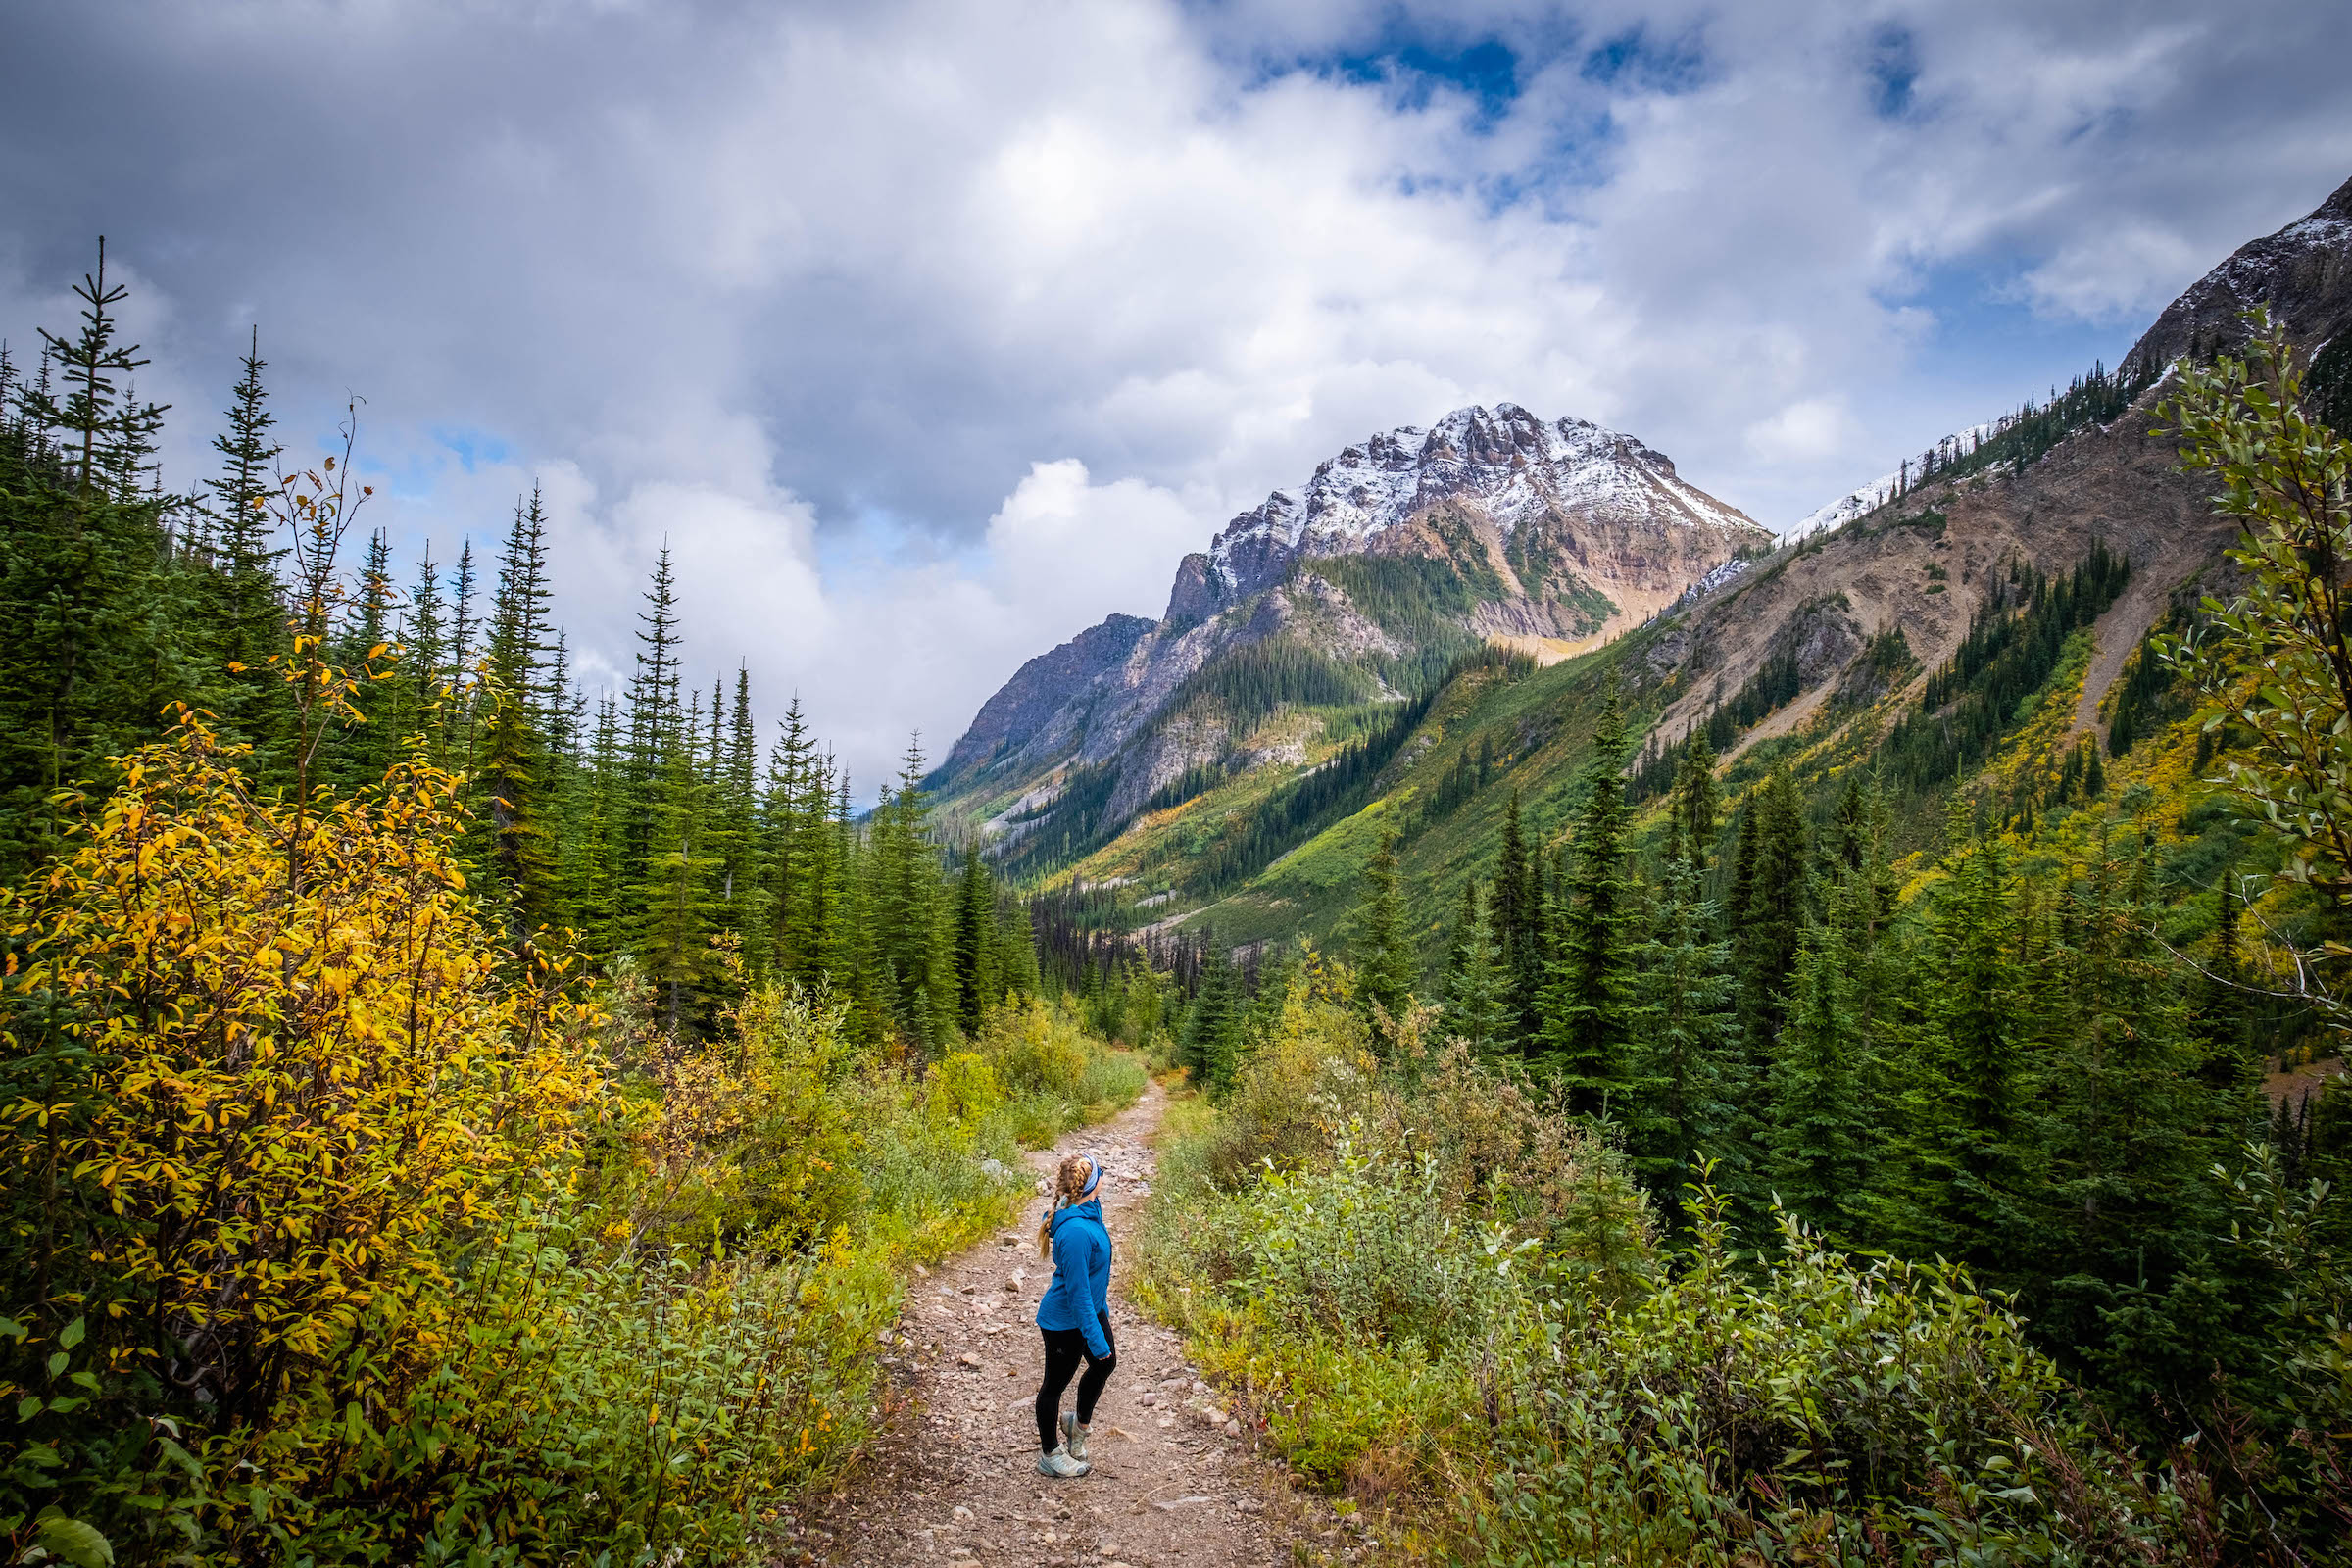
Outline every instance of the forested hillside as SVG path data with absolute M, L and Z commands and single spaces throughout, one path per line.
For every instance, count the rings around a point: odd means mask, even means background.
M 536 492 L 487 539 L 397 568 L 346 428 L 331 460 L 282 451 L 258 336 L 233 375 L 204 490 L 168 494 L 102 252 L 74 328 L 0 368 L 0 588 L 14 632 L 0 701 L 1 1311 L 0 1540 L 18 1561 L 705 1563 L 772 1555 L 794 1508 L 856 1462 L 880 1429 L 906 1274 L 1001 1227 L 1028 1187 L 1018 1156 L 1167 1081 L 1174 1110 L 1138 1254 L 1143 1303 L 1179 1329 L 1244 1428 L 1358 1525 L 1343 1561 L 2320 1564 L 2352 1533 L 2346 956 L 2352 955 L 2352 658 L 2346 652 L 2352 350 L 2336 332 L 2352 186 L 2224 267 L 2234 303 L 2303 312 L 2193 317 L 2179 355 L 2143 348 L 1903 467 L 1879 503 L 1781 548 L 1631 437 L 1500 405 L 1353 447 L 1187 559 L 1160 621 L 1115 617 L 1017 674 L 937 774 L 914 749 L 867 813 L 795 703 L 761 725 L 748 675 L 689 681 L 697 634 L 665 553 L 652 565 L 626 689 L 597 695 L 574 681 Z
M 10 674 L 0 701 L 0 1388 L 15 1418 L 0 1442 L 0 1541 L 12 1562 L 631 1562 L 734 1560 L 869 1441 L 900 1272 L 998 1225 L 1026 1185 L 1004 1173 L 1020 1150 L 1134 1100 L 1145 1073 L 1042 999 L 1029 918 L 983 860 L 933 834 L 916 756 L 867 815 L 794 706 L 766 732 L 744 673 L 700 692 L 681 673 L 692 631 L 664 555 L 652 570 L 628 690 L 592 698 L 577 688 L 548 584 L 547 515 L 533 493 L 493 537 L 395 577 L 351 454 L 292 463 L 278 441 L 258 336 L 230 389 L 214 476 L 193 496 L 163 491 L 153 462 L 165 411 L 140 401 L 104 257 L 79 287 L 82 320 L 25 365 L 0 362 L 0 579 Z
M 1192 778 L 1065 875 L 1102 956 L 1102 1016 L 1134 1008 L 1142 957 L 1179 932 L 1210 948 L 1198 999 L 1176 1018 L 1188 1060 L 1222 1102 L 1195 1134 L 1154 1266 L 1211 1355 L 1268 1389 L 1268 1428 L 1297 1461 L 1398 1514 L 1387 1527 L 1476 1561 L 1803 1560 L 1807 1552 L 2003 1561 L 2332 1561 L 2351 1523 L 2340 1184 L 2352 1162 L 2352 1097 L 2341 1088 L 2344 710 L 2345 345 L 2252 318 L 2208 361 L 2086 376 L 1905 475 L 1880 507 L 1737 569 L 1605 649 L 1544 668 L 1504 655 L 1461 660 L 1405 702 L 1298 704 L 1302 763 L 1281 774 Z

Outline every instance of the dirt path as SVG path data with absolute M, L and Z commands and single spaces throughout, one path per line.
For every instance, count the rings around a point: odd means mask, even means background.
M 1041 1373 L 1041 1343 L 1033 1315 L 1052 1266 L 1037 1255 L 1033 1228 L 1043 1198 L 1026 1204 L 1017 1226 L 911 1280 L 895 1343 L 880 1352 L 893 1377 L 895 1419 L 865 1471 L 800 1528 L 798 1551 L 778 1559 L 851 1568 L 925 1563 L 1090 1568 L 1250 1568 L 1296 1561 L 1289 1543 L 1296 1535 L 1332 1540 L 1320 1508 L 1293 1499 L 1280 1467 L 1260 1458 L 1240 1421 L 1211 1425 L 1209 1414 L 1232 1414 L 1185 1364 L 1177 1336 L 1141 1316 L 1122 1290 L 1133 1268 L 1132 1224 L 1146 1200 L 1154 1167 L 1150 1143 L 1165 1105 L 1156 1084 L 1138 1103 L 1106 1125 L 1081 1130 L 1028 1158 L 1042 1175 L 1067 1152 L 1096 1154 L 1106 1170 L 1105 1219 L 1117 1249 L 1111 1298 L 1119 1363 L 1095 1414 L 1088 1478 L 1056 1483 L 1039 1475 L 1032 1402 Z

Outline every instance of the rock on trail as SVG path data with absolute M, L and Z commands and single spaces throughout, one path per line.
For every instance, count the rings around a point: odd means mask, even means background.
M 1090 1568 L 1250 1568 L 1294 1561 L 1291 1540 L 1322 1534 L 1301 1517 L 1313 1505 L 1292 1496 L 1284 1470 L 1258 1454 L 1253 1437 L 1225 1395 L 1200 1381 L 1174 1333 L 1143 1317 L 1124 1294 L 1135 1264 L 1133 1234 L 1155 1167 L 1149 1144 L 1166 1102 L 1157 1084 L 1110 1123 L 1077 1131 L 1028 1158 L 1042 1176 L 1072 1152 L 1096 1156 L 1105 1169 L 1105 1218 L 1116 1247 L 1111 1301 L 1119 1360 L 1091 1426 L 1089 1477 L 1056 1483 L 1037 1474 L 1033 1401 L 1043 1363 L 1034 1312 L 1053 1266 L 1038 1256 L 1033 1226 L 1046 1199 L 1028 1201 L 1014 1227 L 910 1280 L 903 1316 L 878 1352 L 890 1373 L 894 1420 L 877 1438 L 871 1461 L 841 1492 L 815 1505 L 771 1561 L 858 1568 L 925 1563 Z

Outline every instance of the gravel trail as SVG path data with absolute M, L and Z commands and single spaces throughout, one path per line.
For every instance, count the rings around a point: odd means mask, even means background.
M 1155 1083 L 1136 1104 L 1106 1124 L 1079 1130 L 1028 1158 L 1041 1176 L 1071 1152 L 1095 1155 L 1106 1169 L 1105 1220 L 1117 1250 L 1110 1300 L 1119 1362 L 1095 1413 L 1087 1478 L 1057 1482 L 1039 1475 L 1032 1404 L 1043 1362 L 1034 1312 L 1053 1266 L 1038 1256 L 1033 1228 L 1044 1198 L 1027 1202 L 1015 1226 L 911 1280 L 898 1330 L 878 1351 L 891 1375 L 893 1415 L 870 1462 L 843 1491 L 808 1511 L 794 1549 L 777 1559 L 851 1568 L 925 1563 L 1080 1568 L 1250 1568 L 1300 1561 L 1291 1543 L 1336 1537 L 1320 1503 L 1294 1496 L 1279 1465 L 1260 1457 L 1247 1421 L 1186 1365 L 1177 1335 L 1140 1315 L 1122 1289 L 1135 1266 L 1131 1225 L 1147 1200 L 1155 1161 L 1150 1145 L 1166 1101 Z

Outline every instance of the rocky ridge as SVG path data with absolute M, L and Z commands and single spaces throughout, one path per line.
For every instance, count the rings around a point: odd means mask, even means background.
M 1200 698 L 1202 673 L 1260 645 L 1283 645 L 1359 672 L 1368 697 L 1394 694 L 1390 677 L 1429 651 L 1499 638 L 1557 654 L 1603 640 L 1653 615 L 1730 560 L 1772 544 L 1764 527 L 1679 477 L 1670 459 L 1635 438 L 1574 417 L 1547 421 L 1508 403 L 1455 411 L 1426 429 L 1408 425 L 1375 435 L 1322 463 L 1303 487 L 1274 492 L 1179 564 L 1164 616 L 1155 624 L 1118 615 L 1028 663 L 988 704 L 934 775 L 932 787 L 1013 842 L 1047 821 L 1074 768 L 1116 775 L 1093 806 L 1102 831 L 1129 818 L 1154 791 L 1195 766 L 1291 753 L 1289 746 L 1250 746 L 1250 721 Z
M 2092 724 L 2108 686 L 2175 591 L 2216 566 L 2237 528 L 2213 511 L 2206 480 L 2182 473 L 2154 408 L 2166 391 L 2160 378 L 2121 417 L 2079 431 L 2022 471 L 1991 470 L 1921 484 L 1897 498 L 1893 474 L 1826 507 L 1783 536 L 1787 549 L 1694 600 L 1683 621 L 1643 652 L 1654 670 L 1676 674 L 1682 689 L 1657 725 L 1664 742 L 1676 742 L 1804 628 L 1817 639 L 1830 620 L 1845 622 L 1839 641 L 1857 656 L 1871 632 L 1900 627 L 1923 674 L 1952 655 L 1993 581 L 2015 561 L 2053 574 L 2071 569 L 2097 540 L 2130 559 L 2134 572 L 2129 588 L 2094 628 L 2095 654 L 2077 723 Z M 2244 341 L 2243 311 L 2267 305 L 2299 348 L 2315 352 L 2352 328 L 2352 180 L 2308 216 L 2239 248 L 2168 306 L 2125 359 L 2122 375 L 2154 378 L 2180 358 L 2225 351 Z M 1802 695 L 1745 736 L 1744 745 L 1804 726 L 1838 687 L 1841 666 L 1807 671 Z

